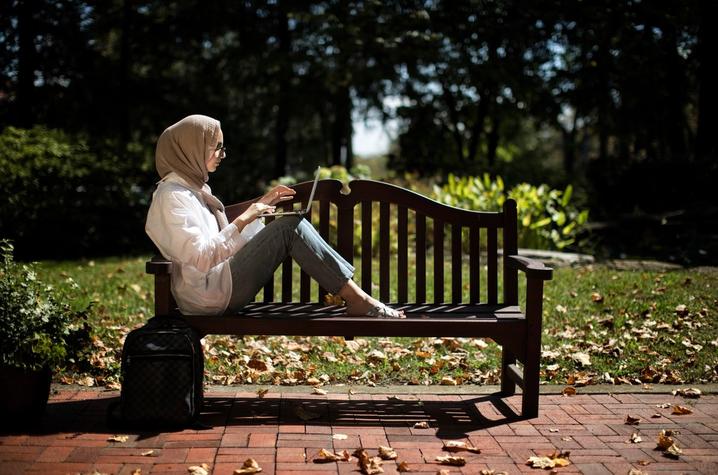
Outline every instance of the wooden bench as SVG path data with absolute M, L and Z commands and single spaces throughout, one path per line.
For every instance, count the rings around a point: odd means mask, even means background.
M 312 299 L 310 277 L 302 271 L 299 281 L 299 301 L 292 301 L 292 262 L 290 258 L 281 265 L 281 294 L 277 300 L 273 280 L 265 286 L 262 300 L 251 303 L 240 314 L 219 316 L 184 316 L 202 334 L 331 336 L 442 337 L 488 337 L 502 346 L 501 396 L 513 395 L 518 384 L 522 389 L 522 417 L 536 417 L 538 413 L 542 320 L 543 281 L 552 279 L 552 270 L 540 262 L 517 255 L 517 212 L 514 200 L 506 200 L 501 212 L 470 211 L 441 204 L 409 190 L 390 184 L 368 180 L 354 180 L 348 184 L 350 192 L 345 194 L 340 180 L 323 180 L 318 183 L 312 213 L 318 213 L 318 231 L 351 263 L 355 263 L 355 228 L 360 231 L 357 259 L 378 254 L 379 282 L 372 282 L 372 257 L 357 262 L 361 288 L 381 300 L 406 311 L 407 319 L 384 319 L 342 316 L 342 307 L 323 305 L 325 290 L 319 288 Z M 147 272 L 155 275 L 155 311 L 158 316 L 179 312 L 170 291 L 171 262 L 155 257 L 146 266 Z M 297 193 L 293 202 L 284 204 L 284 208 L 306 206 L 311 182 L 295 185 Z M 522 311 L 518 301 L 518 270 L 526 275 L 526 305 Z M 230 222 L 253 201 L 227 206 L 226 211 Z M 373 244 L 372 214 L 378 211 L 378 253 Z M 445 293 L 445 264 L 450 274 L 450 295 Z M 395 282 L 395 299 L 390 299 L 390 282 Z M 396 257 L 390 251 L 392 238 L 397 242 Z M 468 288 L 464 286 L 462 270 L 468 270 Z M 428 282 L 434 283 L 432 295 L 427 295 Z M 501 275 L 503 291 L 501 300 L 498 292 Z M 409 295 L 411 277 L 416 292 Z M 499 238 L 503 244 L 503 255 L 498 252 Z M 462 258 L 465 244 L 469 259 Z M 482 265 L 487 270 L 483 279 L 481 273 Z M 410 269 L 410 255 L 416 259 Z

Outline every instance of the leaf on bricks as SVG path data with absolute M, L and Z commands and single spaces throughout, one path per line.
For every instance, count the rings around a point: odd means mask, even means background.
M 479 453 L 482 451 L 478 448 L 470 445 L 463 441 L 446 441 L 443 446 L 443 450 L 453 452 L 464 451 L 468 451 L 474 453 Z
M 360 468 L 362 473 L 366 475 L 373 475 L 385 472 L 381 466 L 384 462 L 378 457 L 369 457 L 368 453 L 363 449 L 358 449 L 352 454 L 358 458 L 358 464 Z
M 209 471 L 209 467 L 208 464 L 204 463 L 200 465 L 202 466 L 191 466 L 187 469 L 190 475 L 208 475 Z
M 131 475 L 142 475 L 142 473 L 141 468 L 137 468 L 131 472 Z
M 458 456 L 437 456 L 436 459 L 439 463 L 446 465 L 459 466 L 463 466 L 466 464 L 466 460 L 462 457 Z
M 635 443 L 633 444 L 642 442 L 642 438 L 637 434 L 639 433 L 633 432 L 630 438 L 629 442 L 633 443 Z
M 678 395 L 682 396 L 686 398 L 699 398 L 702 394 L 700 390 L 696 388 L 684 388 L 686 389 L 680 388 L 682 389 L 675 390 L 672 392 L 674 396 Z
M 627 414 L 624 423 L 624 424 L 629 425 L 638 425 L 640 421 L 640 419 L 639 417 L 635 417 L 628 415 Z
M 644 472 L 638 469 L 632 468 L 628 473 L 628 475 L 646 475 L 646 472 Z
M 671 437 L 672 433 L 671 431 L 661 430 L 658 435 L 657 442 L 657 448 L 663 450 L 667 450 L 670 446 L 674 445 L 674 441 Z
M 340 453 L 335 453 L 328 450 L 322 448 L 317 455 L 313 460 L 314 463 L 327 463 L 341 461 L 347 461 L 351 458 L 349 452 L 345 450 Z
M 670 446 L 664 451 L 664 456 L 671 458 L 678 459 L 683 452 L 675 443 Z
M 234 470 L 233 474 L 236 475 L 251 474 L 261 472 L 262 470 L 257 461 L 253 458 L 249 458 L 244 462 L 242 467 Z
M 672 410 L 672 414 L 675 415 L 686 415 L 691 414 L 693 413 L 692 409 L 689 408 L 684 406 L 678 405 L 674 405 Z
M 383 460 L 393 460 L 398 458 L 398 454 L 395 452 L 393 448 L 385 446 L 380 446 L 378 447 L 379 455 Z
M 420 422 L 418 422 L 414 424 L 413 428 L 416 429 L 428 429 L 430 428 L 428 422 L 424 421 Z
M 480 474 L 481 475 L 508 475 L 508 473 L 504 471 L 498 471 L 498 472 L 492 469 L 483 469 L 479 472 Z
M 124 435 L 115 435 L 108 438 L 107 441 L 123 443 L 128 441 L 129 437 L 130 436 Z
M 149 451 L 142 452 L 141 455 L 147 457 L 151 456 L 155 456 L 154 451 L 155 450 L 147 450 Z
M 553 460 L 546 456 L 531 456 L 525 463 L 533 468 L 549 469 L 555 467 L 555 464 Z
M 406 461 L 403 461 L 397 464 L 397 471 L 400 472 L 409 472 L 413 470 L 411 469 Z
M 332 438 L 336 440 L 345 440 L 349 437 L 345 434 L 337 433 L 335 434 L 333 434 Z
M 661 404 L 657 404 L 656 407 L 659 408 L 665 409 L 671 407 L 671 404 L 669 403 L 665 403 Z

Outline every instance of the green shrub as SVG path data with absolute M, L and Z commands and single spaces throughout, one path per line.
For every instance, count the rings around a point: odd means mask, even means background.
M 487 211 L 500 211 L 506 199 L 511 198 L 516 201 L 519 220 L 519 246 L 528 248 L 563 249 L 575 243 L 582 226 L 587 222 L 588 210 L 580 210 L 571 203 L 573 189 L 570 184 L 563 190 L 550 189 L 547 185 L 534 186 L 527 183 L 521 183 L 507 191 L 501 176 L 492 181 L 487 173 L 480 177 L 473 176 L 465 177 L 457 177 L 452 174 L 448 178 L 448 182 L 442 187 L 435 186 L 435 199 L 446 204 L 469 209 Z
M 133 158 L 122 158 L 115 147 L 108 143 L 90 144 L 85 138 L 37 126 L 31 129 L 5 128 L 0 135 L 0 187 L 7 198 L 0 202 L 0 225 L 6 238 L 12 239 L 16 244 L 16 255 L 23 259 L 80 257 L 90 254 L 122 253 L 133 250 L 146 241 L 142 230 L 150 195 L 148 191 L 152 174 L 142 170 L 143 160 L 134 153 L 126 153 Z
M 24 369 L 37 370 L 47 366 L 53 368 L 58 366 L 65 367 L 85 362 L 90 350 L 90 327 L 87 322 L 90 306 L 78 311 L 72 309 L 68 303 L 70 297 L 39 281 L 32 266 L 19 264 L 13 261 L 13 247 L 8 240 L 1 240 L 2 261 L 0 265 L 0 364 Z

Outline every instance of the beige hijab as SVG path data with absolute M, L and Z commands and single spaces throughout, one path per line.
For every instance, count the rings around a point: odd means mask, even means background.
M 223 205 L 219 199 L 203 189 L 204 185 L 208 180 L 208 173 L 205 160 L 216 145 L 220 130 L 220 122 L 215 119 L 202 115 L 190 115 L 169 127 L 162 133 L 157 142 L 155 158 L 157 171 L 162 179 L 171 172 L 175 172 L 187 181 L 194 189 L 202 195 L 208 207 L 214 214 L 221 230 L 228 224 Z

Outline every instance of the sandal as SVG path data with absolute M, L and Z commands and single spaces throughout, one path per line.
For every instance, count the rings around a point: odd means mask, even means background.
M 397 310 L 391 308 L 380 302 L 377 306 L 373 306 L 366 312 L 366 316 L 382 318 L 395 318 L 399 319 L 406 318 L 406 315 Z

